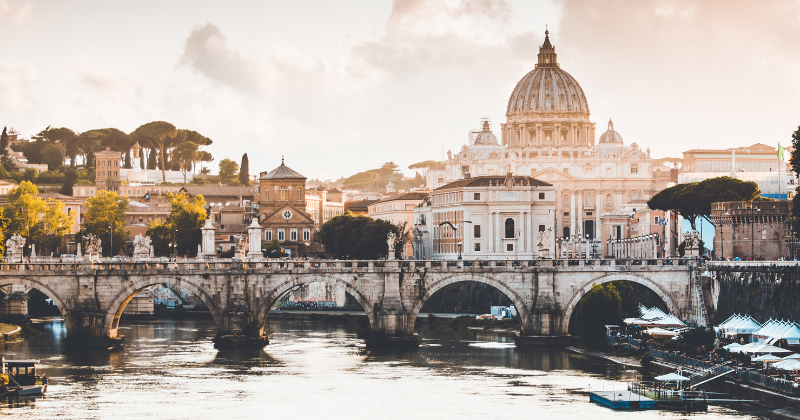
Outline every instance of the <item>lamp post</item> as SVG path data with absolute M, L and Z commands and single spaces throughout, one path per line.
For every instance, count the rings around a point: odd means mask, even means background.
M 170 245 L 172 248 L 173 260 L 177 262 L 177 246 L 176 235 L 177 229 L 173 228 L 173 240 L 171 244 Z
M 460 222 L 459 222 L 454 225 L 450 222 L 446 221 L 439 224 L 440 227 L 447 225 L 448 226 L 453 230 L 454 234 L 454 236 L 458 236 L 454 233 L 456 233 L 458 229 L 463 223 L 474 223 L 471 221 L 464 220 Z M 457 238 L 458 240 L 458 260 L 462 260 L 461 249 L 462 242 L 461 238 Z
M 310 243 L 306 241 L 305 243 L 304 241 L 304 246 L 306 254 L 306 258 L 307 260 L 309 255 L 308 248 Z
M 755 261 L 754 254 L 754 230 L 755 218 L 753 209 L 752 205 L 752 201 L 751 203 L 750 210 L 751 215 L 750 219 L 751 225 L 751 261 Z M 756 211 L 760 212 L 760 208 L 756 208 Z
M 109 247 L 110 257 L 113 257 L 113 222 L 111 221 L 109 221 L 109 230 L 110 234 L 109 243 Z

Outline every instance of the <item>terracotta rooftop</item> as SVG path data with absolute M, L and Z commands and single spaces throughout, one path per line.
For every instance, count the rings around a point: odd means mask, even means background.
M 406 200 L 423 200 L 428 197 L 429 193 L 425 192 L 424 193 L 416 192 L 410 192 L 412 193 L 407 193 L 394 196 L 385 199 L 374 201 L 376 202 L 369 204 L 371 205 L 377 203 L 381 203 L 393 201 Z
M 253 197 L 255 193 L 254 187 L 248 186 L 185 186 L 181 189 L 192 196 L 202 195 L 204 196 L 224 196 L 237 198 L 241 196 L 243 198 Z
M 353 203 L 347 207 L 348 212 L 349 211 L 360 211 L 364 212 L 368 211 L 368 206 L 378 201 L 376 200 L 361 200 Z
M 504 186 L 506 181 L 506 176 L 482 176 L 478 177 L 468 178 L 455 181 L 435 189 L 434 191 L 442 190 L 465 187 L 494 186 Z M 529 176 L 514 176 L 514 186 L 550 186 L 553 185 Z

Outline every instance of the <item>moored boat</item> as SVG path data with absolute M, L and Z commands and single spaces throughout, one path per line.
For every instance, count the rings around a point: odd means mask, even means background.
M 37 375 L 39 360 L 6 360 L 2 357 L 2 373 L 0 376 L 0 396 L 32 396 L 43 395 L 46 391 L 48 381 L 46 375 Z

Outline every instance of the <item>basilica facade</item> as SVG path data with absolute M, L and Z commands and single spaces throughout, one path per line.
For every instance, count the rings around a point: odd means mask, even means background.
M 516 84 L 507 104 L 506 122 L 501 125 L 501 140 L 497 139 L 488 121 L 484 120 L 481 129 L 473 132 L 468 142 L 456 153 L 448 152 L 448 158 L 442 165 L 429 171 L 427 177 L 428 187 L 434 190 L 464 178 L 514 175 L 531 177 L 553 186 L 555 201 L 554 217 L 547 227 L 553 229 L 557 238 L 579 235 L 584 238 L 599 239 L 603 244 L 608 238 L 620 239 L 630 237 L 631 231 L 625 217 L 636 207 L 641 208 L 655 193 L 667 185 L 656 186 L 649 149 L 644 151 L 635 143 L 626 145 L 610 119 L 605 130 L 596 142 L 596 124 L 592 122 L 587 98 L 582 88 L 570 74 L 560 68 L 555 50 L 546 31 L 544 44 L 539 49 L 538 64 Z

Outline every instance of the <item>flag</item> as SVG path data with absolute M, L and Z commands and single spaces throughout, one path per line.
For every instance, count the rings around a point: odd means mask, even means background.
M 778 159 L 782 161 L 784 160 L 784 156 L 785 148 L 782 147 L 779 142 L 778 147 Z

